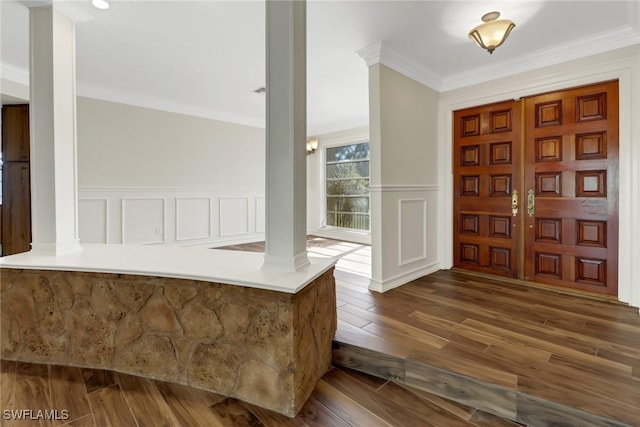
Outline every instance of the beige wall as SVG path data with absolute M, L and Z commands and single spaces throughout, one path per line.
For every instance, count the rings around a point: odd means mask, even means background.
M 177 187 L 238 189 L 263 192 L 265 177 L 265 156 L 264 129 L 93 99 L 78 97 L 77 108 L 79 187 Z
M 436 244 L 437 229 L 438 135 L 438 110 L 439 94 L 430 88 L 381 64 L 376 64 L 369 67 L 370 130 L 372 167 L 371 174 L 371 225 L 372 267 L 370 289 L 383 292 L 435 271 L 438 254 Z
M 378 86 L 380 103 L 379 112 L 380 152 L 380 180 L 375 183 L 387 185 L 418 185 L 433 184 L 437 182 L 437 158 L 438 92 L 383 65 L 377 65 L 379 76 Z

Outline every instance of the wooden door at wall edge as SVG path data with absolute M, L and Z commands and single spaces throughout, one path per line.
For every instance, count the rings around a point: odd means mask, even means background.
M 618 250 L 618 152 L 619 124 L 618 81 L 611 81 L 508 101 L 455 111 L 453 120 L 454 174 L 454 267 L 558 286 L 617 296 Z

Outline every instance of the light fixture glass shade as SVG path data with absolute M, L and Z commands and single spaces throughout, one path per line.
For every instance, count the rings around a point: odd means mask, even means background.
M 306 142 L 306 146 L 307 154 L 311 154 L 315 152 L 317 150 L 318 146 L 318 140 L 315 138 L 311 138 Z
M 491 53 L 505 41 L 515 25 L 512 21 L 505 19 L 500 20 L 490 20 L 472 29 L 469 34 L 469 38 L 473 40 L 481 47 Z
M 92 2 L 93 6 L 99 9 L 103 9 L 104 10 L 109 8 L 110 7 L 109 3 L 105 0 L 92 0 Z

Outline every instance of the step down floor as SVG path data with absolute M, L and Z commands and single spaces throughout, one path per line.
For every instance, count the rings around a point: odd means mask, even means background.
M 338 329 L 334 342 L 333 365 L 349 368 L 421 390 L 528 426 L 640 426 L 640 317 L 637 309 L 614 302 L 477 278 L 456 272 L 442 271 L 382 294 L 372 293 L 356 287 L 344 276 L 336 276 L 338 303 Z

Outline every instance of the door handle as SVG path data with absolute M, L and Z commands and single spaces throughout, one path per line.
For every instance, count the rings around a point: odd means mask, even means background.
M 511 207 L 513 216 L 517 216 L 518 210 L 518 191 L 516 190 L 515 189 L 512 193 Z
M 530 216 L 534 216 L 535 212 L 535 193 L 533 189 L 528 190 L 527 209 L 529 217 Z

